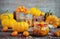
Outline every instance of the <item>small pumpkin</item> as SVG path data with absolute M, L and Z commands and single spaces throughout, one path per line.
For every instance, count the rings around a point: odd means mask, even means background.
M 30 13 L 34 16 L 44 16 L 44 12 L 43 12 L 40 10 L 34 7 L 32 8 L 30 8 Z
M 27 36 L 25 37 L 29 36 L 29 32 L 25 31 L 23 32 L 23 36 Z
M 11 19 L 9 18 L 9 19 L 5 19 L 1 21 L 1 23 L 3 27 L 3 31 L 6 28 L 6 30 L 5 31 L 7 31 L 8 28 L 12 28 L 13 25 L 16 24 L 16 20 L 15 19 Z M 7 15 L 8 16 L 8 15 Z M 6 27 L 7 27 L 7 28 Z
M 54 28 L 57 28 L 59 24 L 59 22 L 58 17 L 54 15 L 51 15 L 46 18 L 46 22 L 53 25 Z
M 54 36 L 60 37 L 60 30 L 58 30 L 54 32 Z
M 15 31 L 10 34 L 13 36 L 15 36 L 19 34 L 17 33 L 19 32 Z
M 46 19 L 49 15 L 53 15 L 53 14 L 50 9 L 49 12 L 46 12 L 44 18 L 45 16 L 45 21 Z
M 34 8 L 30 8 L 30 11 L 32 15 L 35 15 L 36 11 L 36 8 L 32 7 Z
M 0 15 L 1 20 L 6 19 L 10 19 L 8 18 L 13 19 L 14 18 L 13 14 L 10 12 L 7 11 L 3 13 Z M 8 15 L 8 16 L 7 17 L 7 15 Z

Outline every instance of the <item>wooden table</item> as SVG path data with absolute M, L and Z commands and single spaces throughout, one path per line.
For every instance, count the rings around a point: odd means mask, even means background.
M 20 35 L 22 34 L 17 35 L 19 36 L 14 37 L 10 36 L 10 35 L 12 31 L 13 30 L 9 29 L 8 32 L 2 32 L 2 27 L 0 23 L 0 39 L 60 39 L 60 37 L 52 37 L 48 36 L 42 37 L 32 36 L 24 37 Z M 59 29 L 60 29 L 60 28 L 59 27 Z M 31 29 L 30 28 L 30 30 L 31 30 Z

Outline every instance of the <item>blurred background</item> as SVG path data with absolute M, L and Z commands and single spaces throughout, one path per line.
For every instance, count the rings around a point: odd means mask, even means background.
M 38 6 L 39 9 L 45 12 L 49 11 L 50 9 L 51 11 L 52 12 L 59 17 L 60 17 L 60 0 L 0 0 L 0 13 L 4 11 L 9 10 L 11 12 L 13 12 L 20 4 L 20 6 L 24 6 L 28 8 L 29 10 L 31 7 L 35 7 Z

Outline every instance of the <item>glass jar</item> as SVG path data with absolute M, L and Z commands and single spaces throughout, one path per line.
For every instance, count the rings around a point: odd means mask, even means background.
M 15 18 L 18 22 L 22 20 L 23 22 L 25 20 L 25 16 L 24 12 L 14 12 L 14 20 Z
M 43 22 L 39 23 L 41 22 L 36 22 L 33 28 L 33 34 L 37 36 L 44 36 L 48 34 L 49 32 L 49 28 L 47 23 Z
M 44 16 L 33 16 L 33 27 L 35 23 L 39 22 L 44 21 Z

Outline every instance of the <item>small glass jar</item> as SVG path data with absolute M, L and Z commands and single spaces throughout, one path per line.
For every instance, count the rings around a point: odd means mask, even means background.
M 25 19 L 25 17 L 24 12 L 14 12 L 14 19 L 16 19 L 19 23 L 20 20 L 24 21 Z
M 44 22 L 44 24 L 42 24 L 39 22 L 35 23 L 35 24 L 33 28 L 33 34 L 37 36 L 44 36 L 48 34 L 49 33 L 49 29 L 48 24 Z
M 44 21 L 44 16 L 33 16 L 33 27 L 35 23 L 39 22 Z

